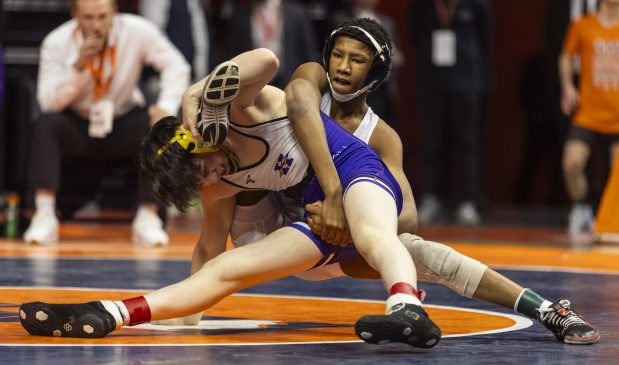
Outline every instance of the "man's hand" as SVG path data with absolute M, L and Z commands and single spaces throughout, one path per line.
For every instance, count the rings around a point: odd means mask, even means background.
M 170 113 L 169 113 L 163 109 L 160 108 L 155 105 L 151 105 L 148 109 L 148 113 L 150 118 L 150 123 L 151 127 L 157 123 L 162 118 L 170 115 Z
M 104 50 L 105 46 L 106 39 L 101 35 L 97 32 L 94 32 L 84 36 L 84 41 L 80 50 L 80 53 L 76 62 L 74 66 L 78 71 L 84 70 L 90 61 L 97 56 Z
M 317 201 L 310 204 L 305 204 L 305 209 L 308 214 L 308 224 L 313 232 L 318 235 L 322 238 L 324 227 L 322 223 L 323 221 L 322 215 L 323 213 L 323 201 Z M 344 221 L 345 225 L 340 240 L 325 240 L 329 243 L 343 247 L 345 247 L 352 242 L 352 239 L 350 231 L 346 221 Z

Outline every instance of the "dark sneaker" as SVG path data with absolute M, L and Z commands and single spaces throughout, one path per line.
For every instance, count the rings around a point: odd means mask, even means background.
M 589 322 L 585 322 L 581 316 L 570 308 L 570 302 L 564 299 L 557 302 L 547 309 L 540 309 L 538 317 L 539 321 L 547 328 L 561 341 L 568 344 L 591 344 L 599 340 L 601 336 L 598 330 L 593 327 Z
M 424 309 L 420 306 L 412 304 L 406 304 L 387 315 L 370 315 L 360 318 L 355 325 L 355 331 L 357 335 L 366 342 L 372 344 L 386 344 L 392 342 L 398 342 L 408 344 L 415 347 L 426 348 L 430 348 L 436 345 L 439 341 L 441 337 L 441 331 L 429 318 Z
M 34 302 L 22 304 L 19 311 L 20 321 L 25 330 L 32 335 L 54 337 L 100 338 L 105 336 L 111 332 L 116 328 L 116 322 L 111 314 L 105 310 L 100 301 L 80 304 L 51 304 L 40 302 Z
M 240 84 L 240 79 L 238 73 L 238 65 L 232 61 L 227 61 L 216 66 L 207 79 L 205 83 L 200 107 L 199 107 L 197 119 L 198 120 L 197 127 L 203 138 L 204 142 L 210 145 L 218 145 L 224 142 L 227 135 L 229 122 L 228 111 L 228 105 L 236 96 L 238 92 Z

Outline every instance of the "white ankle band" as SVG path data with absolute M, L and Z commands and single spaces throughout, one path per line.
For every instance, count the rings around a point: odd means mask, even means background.
M 401 304 L 412 304 L 422 306 L 421 300 L 415 296 L 407 294 L 398 293 L 390 296 L 387 300 L 386 304 L 387 306 L 386 313 L 387 315 L 400 308 L 393 308 Z
M 127 308 L 122 301 L 114 301 L 114 303 L 119 310 L 121 315 L 122 315 L 123 325 L 125 326 L 129 325 L 130 321 L 130 315 Z
M 117 330 L 121 328 L 124 324 L 122 315 L 119 309 L 115 304 L 114 302 L 107 300 L 102 300 L 100 302 L 106 310 L 108 312 L 113 316 L 116 323 L 115 330 Z

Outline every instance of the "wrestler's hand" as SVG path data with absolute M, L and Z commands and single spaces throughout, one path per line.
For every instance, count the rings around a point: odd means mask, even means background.
M 310 204 L 305 204 L 305 209 L 308 214 L 308 224 L 311 230 L 317 235 L 321 236 L 323 228 L 322 221 L 322 217 L 323 201 L 317 201 Z M 348 246 L 352 241 L 351 233 L 347 224 L 344 234 L 339 242 L 335 242 L 327 241 L 329 243 L 343 247 Z
M 320 236 L 322 232 L 322 223 L 321 219 L 322 207 L 322 201 L 317 201 L 310 204 L 306 204 L 304 208 L 307 214 L 308 225 L 314 234 Z
M 183 125 L 186 130 L 190 131 L 193 136 L 202 139 L 202 137 L 197 128 L 197 119 L 198 111 L 206 78 L 205 78 L 190 86 L 185 92 L 182 99 L 182 113 Z

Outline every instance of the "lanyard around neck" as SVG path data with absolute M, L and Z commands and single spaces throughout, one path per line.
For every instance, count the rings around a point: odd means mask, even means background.
M 114 46 L 106 46 L 100 53 L 98 65 L 95 67 L 95 60 L 90 60 L 87 66 L 95 82 L 95 85 L 93 93 L 93 98 L 96 100 L 100 99 L 109 89 L 111 84 L 115 68 L 116 55 Z M 109 53 L 110 69 L 109 77 L 105 80 L 103 80 L 106 57 Z

